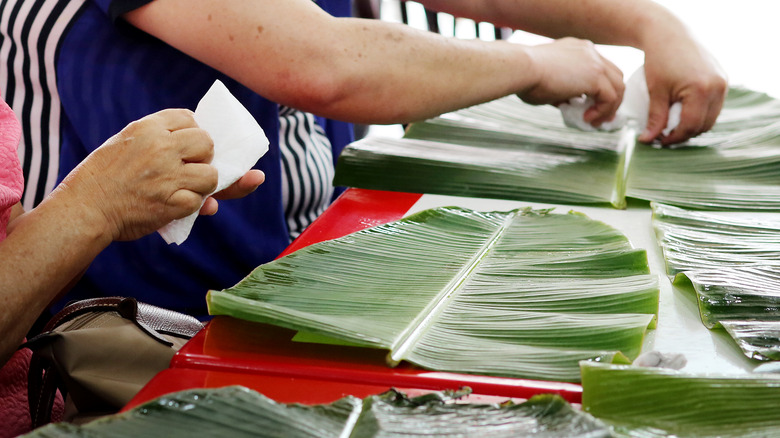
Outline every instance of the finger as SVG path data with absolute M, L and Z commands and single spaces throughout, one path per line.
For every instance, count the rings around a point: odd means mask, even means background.
M 661 139 L 662 145 L 669 145 L 683 142 L 704 131 L 705 119 L 708 112 L 709 105 L 706 100 L 698 96 L 691 96 L 682 100 L 682 109 L 678 126 L 667 136 Z
M 218 202 L 212 196 L 208 196 L 205 201 L 201 207 L 199 213 L 201 215 L 210 216 L 216 214 L 218 210 Z
M 252 169 L 230 186 L 217 193 L 212 196 L 216 199 L 233 199 L 243 197 L 251 193 L 256 190 L 258 186 L 264 182 L 265 176 L 262 171 L 256 169 Z
M 649 143 L 659 137 L 666 126 L 668 120 L 669 104 L 669 100 L 667 95 L 658 93 L 654 94 L 650 93 L 650 100 L 647 124 L 639 138 L 640 142 Z
M 196 128 L 186 128 L 171 133 L 174 142 L 180 146 L 180 156 L 184 162 L 192 162 L 209 163 L 212 161 L 214 153 L 214 144 L 212 139 L 208 132 L 202 129 Z
M 600 79 L 598 88 L 593 96 L 595 103 L 594 108 L 587 110 L 583 116 L 584 120 L 594 126 L 598 126 L 613 119 L 622 101 L 625 88 L 622 72 L 616 65 L 602 57 L 604 68 L 604 76 Z
M 709 131 L 715 124 L 724 104 L 726 96 L 726 92 L 724 92 L 719 94 L 711 100 L 705 120 L 703 129 L 702 133 L 703 132 Z
M 204 196 L 200 194 L 187 189 L 179 189 L 170 196 L 167 201 L 167 207 L 166 211 L 170 214 L 171 220 L 185 217 L 199 210 L 204 202 Z
M 218 182 L 218 173 L 216 168 L 208 164 L 202 163 L 187 163 L 182 168 L 178 178 L 178 188 L 185 189 L 198 193 L 202 196 L 208 195 L 212 193 L 216 190 Z
M 152 117 L 159 121 L 164 128 L 172 132 L 182 129 L 193 128 L 198 126 L 194 118 L 194 113 L 187 109 L 164 109 L 147 117 Z
M 613 120 L 621 103 L 624 87 L 621 81 L 619 85 L 605 80 L 604 84 L 599 93 L 593 97 L 594 101 L 594 105 L 586 110 L 583 116 L 584 120 L 594 126 L 598 126 L 605 122 Z

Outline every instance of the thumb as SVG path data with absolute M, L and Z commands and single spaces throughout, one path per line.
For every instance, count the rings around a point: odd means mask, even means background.
M 668 99 L 665 95 L 651 94 L 649 108 L 647 123 L 643 133 L 639 136 L 639 141 L 646 143 L 649 143 L 660 136 L 661 133 L 666 126 L 668 117 L 669 109 Z

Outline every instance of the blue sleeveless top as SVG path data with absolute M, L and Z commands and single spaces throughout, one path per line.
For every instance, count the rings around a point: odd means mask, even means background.
M 263 128 L 270 142 L 269 151 L 255 166 L 265 172 L 266 180 L 256 192 L 242 199 L 221 201 L 219 211 L 215 216 L 198 218 L 189 238 L 181 246 L 167 245 L 157 233 L 132 242 L 115 242 L 96 258 L 82 279 L 60 304 L 73 299 L 109 295 L 133 296 L 144 302 L 197 315 L 205 315 L 205 294 L 210 289 L 221 289 L 234 285 L 256 267 L 275 258 L 289 243 L 289 229 L 283 206 L 282 161 L 279 143 L 280 121 L 279 106 L 257 94 L 215 70 L 117 19 L 122 14 L 152 0 L 98 0 L 85 3 L 62 37 L 56 62 L 57 86 L 62 106 L 60 179 L 95 148 L 132 121 L 165 108 L 193 108 L 216 79 L 221 80 L 255 117 Z M 341 151 L 352 139 L 352 127 L 346 123 L 316 118 L 318 126 L 330 142 L 332 160 L 336 159 Z M 317 4 L 335 16 L 349 16 L 351 12 L 350 0 L 318 0 Z

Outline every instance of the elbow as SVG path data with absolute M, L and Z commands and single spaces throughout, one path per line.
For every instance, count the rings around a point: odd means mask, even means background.
M 285 72 L 275 81 L 277 85 L 269 97 L 281 104 L 326 117 L 349 121 L 355 116 L 348 109 L 359 105 L 363 91 L 359 82 L 351 79 L 349 75 L 343 74 L 328 68 L 307 73 L 303 72 Z
M 360 78 L 341 78 L 336 75 L 324 75 L 314 80 L 292 80 L 287 84 L 284 97 L 280 97 L 277 102 L 324 117 L 352 123 L 375 124 L 385 124 L 408 123 L 414 120 L 416 113 L 415 108 L 409 107 L 391 91 L 382 86 L 372 86 Z

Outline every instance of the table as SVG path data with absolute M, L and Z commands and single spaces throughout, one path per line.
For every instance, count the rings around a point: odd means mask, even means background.
M 470 387 L 473 391 L 470 401 L 505 399 L 523 400 L 540 393 L 557 393 L 570 402 L 577 403 L 581 400 L 581 386 L 576 384 L 429 371 L 404 363 L 393 369 L 385 365 L 385 351 L 367 348 L 292 342 L 293 330 L 220 316 L 215 318 L 174 356 L 170 368 L 153 379 L 125 409 L 169 392 L 197 387 L 212 387 L 239 384 L 255 389 L 280 402 L 322 403 L 330 402 L 349 394 L 360 397 L 383 392 L 393 386 L 413 395 L 428 391 Z M 335 238 L 372 226 L 399 219 L 413 211 L 429 195 L 356 189 L 349 189 L 283 252 L 282 256 L 319 241 Z
M 359 397 L 382 392 L 393 386 L 413 394 L 434 390 L 451 389 L 469 385 L 474 391 L 473 400 L 489 400 L 496 398 L 525 399 L 537 393 L 553 392 L 576 404 L 580 401 L 581 387 L 575 384 L 426 371 L 406 363 L 391 369 L 384 364 L 385 351 L 356 347 L 300 343 L 292 341 L 293 331 L 273 326 L 243 321 L 228 317 L 216 317 L 174 356 L 170 368 L 153 379 L 133 400 L 127 408 L 169 392 L 197 387 L 213 387 L 240 384 L 259 391 L 280 402 L 327 403 L 349 394 Z M 655 242 L 650 213 L 646 204 L 632 204 L 625 211 L 608 208 L 575 206 L 378 191 L 350 188 L 283 252 L 282 256 L 319 241 L 335 238 L 430 208 L 453 205 L 480 210 L 508 210 L 524 206 L 539 208 L 555 207 L 560 214 L 572 209 L 613 226 L 625 233 L 634 246 L 646 249 L 651 272 L 659 276 L 661 293 L 658 327 L 646 336 L 643 351 L 681 352 L 689 359 L 685 370 L 693 372 L 743 373 L 751 371 L 758 363 L 746 358 L 724 331 L 709 331 L 700 322 L 695 297 L 674 288 L 664 274 L 664 262 Z

